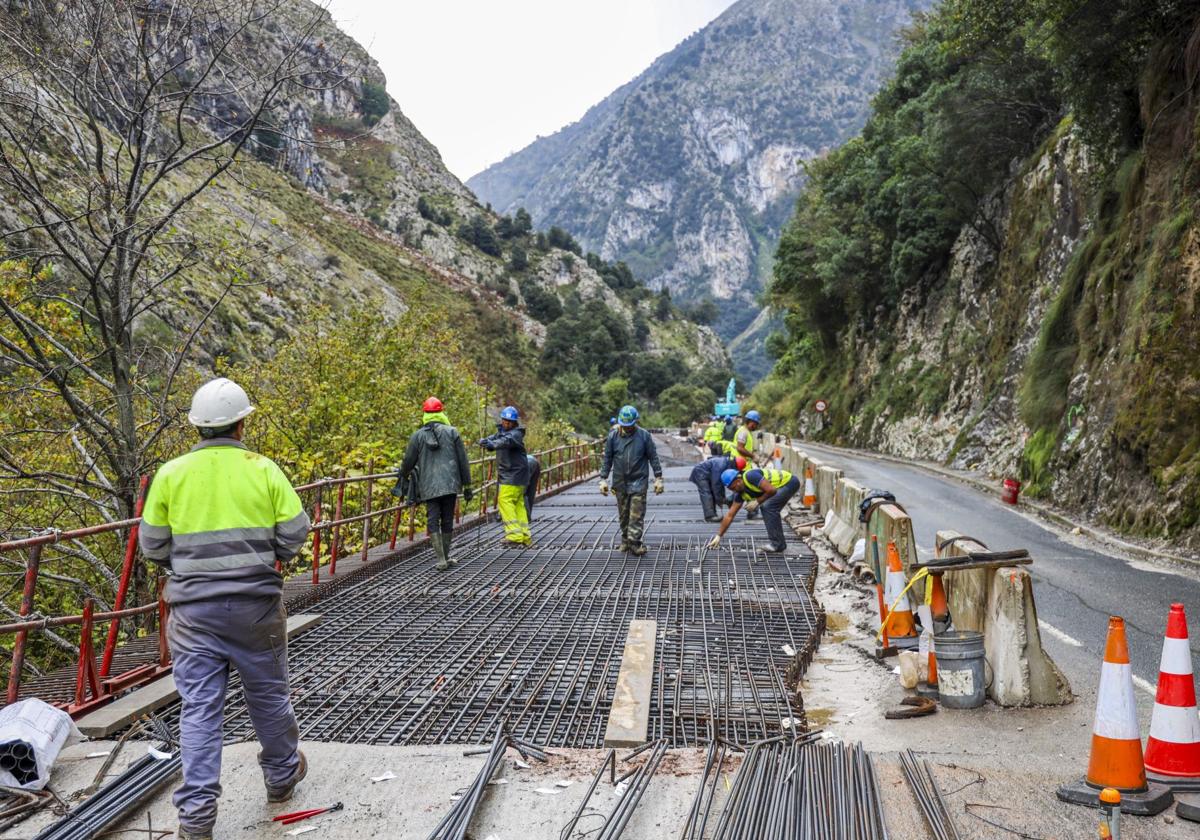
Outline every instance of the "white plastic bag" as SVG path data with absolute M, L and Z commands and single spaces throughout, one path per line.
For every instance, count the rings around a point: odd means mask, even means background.
M 55 708 L 36 698 L 28 698 L 0 709 L 0 747 L 16 742 L 22 742 L 32 748 L 33 759 L 36 763 L 36 778 L 20 783 L 13 771 L 0 766 L 0 785 L 40 791 L 49 781 L 52 769 L 60 751 L 67 744 L 82 740 L 82 736 L 67 713 Z
M 848 562 L 853 566 L 853 564 L 865 561 L 866 549 L 866 540 L 861 538 L 856 541 L 851 555 Z
M 919 673 L 919 655 L 914 651 L 905 650 L 898 653 L 900 682 L 903 688 L 908 689 L 912 689 L 917 685 Z

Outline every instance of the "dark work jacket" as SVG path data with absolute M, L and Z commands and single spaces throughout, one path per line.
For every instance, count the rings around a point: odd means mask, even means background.
M 726 489 L 721 479 L 721 474 L 728 469 L 737 469 L 733 459 L 725 456 L 717 456 L 708 459 L 696 465 L 689 476 L 690 481 L 700 486 L 708 485 L 715 499 L 721 500 L 725 497 Z
M 722 432 L 722 439 L 728 441 L 733 441 L 737 430 L 737 425 L 731 421 L 727 421 L 723 427 Z
M 495 434 L 480 441 L 486 448 L 496 452 L 496 461 L 500 485 L 526 487 L 529 481 L 529 468 L 524 441 L 524 428 L 519 426 L 509 431 L 500 430 Z
M 458 431 L 452 426 L 438 422 L 429 422 L 420 428 L 410 437 L 399 473 L 402 484 L 407 489 L 406 496 L 413 501 L 424 501 L 446 495 L 457 495 L 471 480 L 469 460 L 464 444 Z
M 606 440 L 603 461 L 599 476 L 606 480 L 611 469 L 613 489 L 629 493 L 645 493 L 648 488 L 648 474 L 651 468 L 655 476 L 661 478 L 662 469 L 651 433 L 636 427 L 631 435 L 622 435 L 619 430 L 611 432 Z

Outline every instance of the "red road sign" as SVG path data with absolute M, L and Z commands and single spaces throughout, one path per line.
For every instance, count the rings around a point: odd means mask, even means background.
M 815 400 L 814 407 L 815 411 L 819 413 L 823 413 L 827 410 L 828 406 L 828 402 L 822 399 Z

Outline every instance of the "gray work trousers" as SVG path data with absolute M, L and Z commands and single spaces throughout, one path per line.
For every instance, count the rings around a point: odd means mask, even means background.
M 171 605 L 167 633 L 174 664 L 174 676 L 182 702 L 180 733 L 184 781 L 173 796 L 181 829 L 198 833 L 210 832 L 216 820 L 219 795 L 224 708 L 230 665 L 236 668 L 241 678 L 247 710 L 261 746 L 259 760 L 268 789 L 285 787 L 299 767 L 298 728 L 289 696 L 286 626 L 286 614 L 280 596 L 254 597 L 230 597 Z
M 786 544 L 781 516 L 784 507 L 800 488 L 800 479 L 794 475 L 783 487 L 777 489 L 776 493 L 760 505 L 760 509 L 770 544 L 770 550 L 774 552 L 784 552 Z

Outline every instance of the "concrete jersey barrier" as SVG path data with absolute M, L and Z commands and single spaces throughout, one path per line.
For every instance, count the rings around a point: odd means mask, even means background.
M 1073 701 L 1073 696 L 1067 679 L 1042 646 L 1030 575 L 1027 567 L 1016 566 L 987 570 L 971 570 L 945 573 L 944 580 L 951 615 L 956 629 L 984 632 L 985 653 L 993 676 L 987 695 L 1001 706 L 1061 705 Z M 967 539 L 961 539 L 946 548 L 945 555 L 956 556 L 986 549 L 980 543 Z M 950 529 L 936 532 L 939 545 L 962 535 Z

